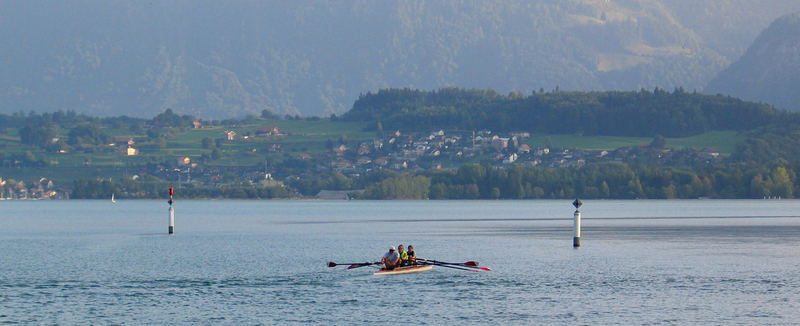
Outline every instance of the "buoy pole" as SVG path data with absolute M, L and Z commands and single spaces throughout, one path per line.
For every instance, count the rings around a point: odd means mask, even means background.
M 170 235 L 174 233 L 174 216 L 173 199 L 174 190 L 171 186 L 169 189 L 169 195 L 170 197 L 168 202 L 169 204 L 169 223 L 168 234 L 171 234 Z
M 573 247 L 580 247 L 581 227 L 581 214 L 578 208 L 583 204 L 580 200 L 576 198 L 576 199 L 573 203 L 576 209 L 574 213 L 574 228 Z

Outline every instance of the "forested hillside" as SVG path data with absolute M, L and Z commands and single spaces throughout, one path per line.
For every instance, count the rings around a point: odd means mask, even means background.
M 327 115 L 346 111 L 359 93 L 389 87 L 433 89 L 444 87 L 493 88 L 502 93 L 559 87 L 566 90 L 627 90 L 683 87 L 688 90 L 699 89 L 742 53 L 758 32 L 779 15 L 800 9 L 800 2 L 793 0 L 746 1 L 742 0 L 695 1 L 673 0 L 637 0 L 615 1 L 578 0 L 418 1 L 222 1 L 202 0 L 138 1 L 75 0 L 71 1 L 5 1 L 0 4 L 0 41 L 4 45 L 0 67 L 0 112 L 51 112 L 65 109 L 97 116 L 133 115 L 144 119 L 171 107 L 175 112 L 209 118 L 241 117 L 268 109 L 279 114 Z
M 437 91 L 425 91 L 409 89 L 388 89 L 360 96 L 351 110 L 342 116 L 343 120 L 380 122 L 382 128 L 420 130 L 436 128 L 465 129 L 487 129 L 501 131 L 521 130 L 541 133 L 628 136 L 656 136 L 684 137 L 714 130 L 748 130 L 774 122 L 796 119 L 795 115 L 776 110 L 767 105 L 748 102 L 725 96 L 715 96 L 686 92 L 680 89 L 669 92 L 659 89 L 653 91 L 641 90 L 637 92 L 565 92 L 561 91 L 539 92 L 528 95 L 516 93 L 501 95 L 491 90 L 442 89 Z

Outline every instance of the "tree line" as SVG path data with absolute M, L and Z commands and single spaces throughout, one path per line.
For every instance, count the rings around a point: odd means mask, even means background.
M 326 177 L 307 177 L 289 185 L 270 185 L 239 182 L 212 187 L 188 184 L 181 185 L 180 198 L 243 198 L 256 199 L 312 197 L 321 189 L 338 190 L 354 190 L 353 197 L 361 199 L 561 199 L 577 197 L 591 199 L 639 199 L 758 198 L 771 197 L 792 198 L 800 191 L 797 176 L 800 171 L 800 164 L 790 164 L 781 159 L 767 164 L 725 163 L 694 170 L 671 167 L 661 167 L 615 163 L 601 163 L 571 168 L 529 167 L 502 168 L 478 164 L 467 164 L 453 171 L 405 172 L 381 171 L 351 178 L 336 172 Z M 69 197 L 79 199 L 107 199 L 113 193 L 118 198 L 166 198 L 170 183 L 150 177 L 143 180 L 75 180 Z
M 602 163 L 570 168 L 554 168 L 544 167 L 526 168 L 520 167 L 504 168 L 475 164 L 464 165 L 455 171 L 444 171 L 421 174 L 405 173 L 389 177 L 370 185 L 359 197 L 365 199 L 562 199 L 575 197 L 597 199 L 683 199 L 706 198 L 759 198 L 770 197 L 793 198 L 800 189 L 797 180 L 800 164 L 790 165 L 785 162 L 776 162 L 768 165 L 756 165 L 729 163 L 696 171 L 671 167 L 633 166 L 623 163 Z
M 777 110 L 765 104 L 749 102 L 727 96 L 691 93 L 679 88 L 670 93 L 662 89 L 633 91 L 569 91 L 533 92 L 527 96 L 516 92 L 504 95 L 488 90 L 446 88 L 433 91 L 409 89 L 384 89 L 374 93 L 362 94 L 341 118 L 352 121 L 373 121 L 376 128 L 379 122 L 383 128 L 414 130 L 428 130 L 441 128 L 473 130 L 487 129 L 501 131 L 522 130 L 541 133 L 651 137 L 657 135 L 669 137 L 685 137 L 713 130 L 748 130 L 779 121 L 796 120 L 798 115 Z
M 124 179 L 120 180 L 98 179 L 80 179 L 73 182 L 70 198 L 77 199 L 109 199 L 112 193 L 118 199 L 145 199 L 168 198 L 168 189 L 173 185 L 157 179 L 137 180 Z M 292 196 L 292 191 L 286 187 L 278 185 L 269 185 L 240 182 L 227 184 L 217 187 L 207 187 L 191 185 L 182 185 L 178 191 L 178 198 L 221 198 L 244 199 L 259 199 L 288 198 Z

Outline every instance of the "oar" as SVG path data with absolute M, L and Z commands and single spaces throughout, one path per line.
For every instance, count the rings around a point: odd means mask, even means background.
M 341 263 L 329 262 L 327 267 L 335 267 L 339 265 L 349 265 L 348 269 L 356 268 L 366 266 L 378 264 L 381 264 L 381 262 L 373 262 L 353 263 Z
M 432 260 L 422 258 L 418 258 L 418 260 L 434 262 L 442 264 L 454 265 L 458 265 L 470 267 L 478 267 L 480 263 L 473 261 L 469 261 L 462 263 L 455 263 Z
M 422 265 L 434 265 L 449 268 L 467 271 L 476 272 L 480 272 L 480 270 L 473 269 L 455 266 L 445 264 L 435 263 L 429 261 L 426 261 L 422 262 Z
M 473 261 L 469 261 L 462 263 L 454 263 L 438 261 L 434 260 L 430 260 L 422 258 L 417 259 L 421 261 L 444 265 L 463 266 L 482 270 L 487 271 L 491 271 L 491 269 L 487 267 L 477 266 L 479 265 L 477 262 Z

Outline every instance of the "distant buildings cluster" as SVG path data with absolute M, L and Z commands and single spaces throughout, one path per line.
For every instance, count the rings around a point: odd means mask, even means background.
M 670 149 L 651 149 L 647 143 L 637 147 L 623 147 L 612 151 L 602 150 L 577 150 L 564 148 L 558 149 L 547 147 L 533 147 L 526 142 L 530 137 L 529 132 L 515 132 L 504 134 L 496 134 L 489 130 L 446 133 L 443 129 L 426 133 L 404 133 L 397 131 L 383 137 L 360 143 L 352 148 L 342 144 L 335 145 L 329 152 L 330 167 L 345 174 L 361 173 L 376 169 L 413 170 L 457 168 L 461 163 L 473 162 L 488 163 L 498 167 L 511 166 L 534 167 L 538 166 L 557 167 L 568 167 L 600 162 L 629 162 L 637 160 L 654 160 L 662 163 L 714 161 L 719 158 L 719 151 L 712 149 L 676 151 Z
M 324 176 L 334 171 L 350 176 L 355 176 L 381 169 L 416 171 L 446 169 L 456 169 L 464 163 L 489 164 L 498 167 L 576 167 L 591 163 L 610 162 L 642 162 L 664 164 L 710 163 L 720 159 L 720 153 L 713 149 L 696 150 L 692 149 L 676 150 L 665 148 L 655 148 L 647 144 L 619 148 L 614 150 L 580 150 L 537 145 L 530 140 L 531 135 L 527 132 L 496 133 L 490 130 L 468 131 L 448 131 L 440 130 L 407 133 L 397 130 L 366 141 L 353 142 L 328 140 L 325 151 L 313 155 L 309 153 L 292 154 L 293 160 L 274 164 L 267 162 L 262 166 L 231 166 L 223 167 L 205 164 L 205 158 L 193 159 L 187 156 L 130 168 L 129 175 L 148 174 L 164 180 L 172 180 L 194 184 L 199 187 L 214 187 L 234 180 L 255 185 L 270 186 L 283 185 L 273 175 L 282 180 Z M 52 181 L 42 178 L 28 183 L 0 178 L 0 199 L 32 199 L 67 198 L 68 189 L 57 189 Z M 279 153 L 284 152 L 281 143 L 268 141 L 291 137 L 276 127 L 263 127 L 240 135 L 231 130 L 223 131 L 221 137 L 227 141 L 247 141 L 253 137 L 267 138 L 266 147 L 258 147 L 268 152 Z M 139 153 L 133 138 L 126 137 L 116 139 L 109 145 L 125 155 L 132 156 Z M 202 128 L 199 123 L 194 128 Z
M 7 179 L 0 177 L 0 200 L 21 199 L 60 199 L 68 197 L 65 191 L 56 187 L 53 181 L 43 177 L 28 183 L 11 179 Z

